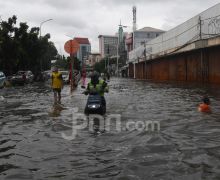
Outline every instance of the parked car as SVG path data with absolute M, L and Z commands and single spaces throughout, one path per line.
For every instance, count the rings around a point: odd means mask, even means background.
M 32 83 L 34 79 L 34 76 L 32 72 L 30 71 L 18 71 L 17 74 L 14 75 L 10 77 L 9 81 L 14 85 L 24 85 L 26 83 Z
M 26 76 L 26 83 L 32 83 L 34 80 L 34 76 L 32 72 L 30 71 L 19 71 L 20 73 L 24 72 Z
M 69 71 L 60 71 L 62 75 L 64 83 L 65 84 L 69 84 L 70 80 L 70 75 Z M 78 70 L 74 70 L 74 76 L 75 82 L 75 86 L 77 86 L 80 80 L 81 76 L 79 71 Z
M 0 72 L 0 88 L 3 88 L 5 86 L 6 82 L 6 78 L 5 74 L 1 71 Z
M 60 71 L 60 73 L 61 73 L 63 78 L 64 84 L 69 84 L 70 80 L 69 79 L 69 71 Z
M 48 70 L 43 72 L 43 76 L 45 80 L 46 81 L 50 80 L 52 75 L 52 74 L 51 70 Z

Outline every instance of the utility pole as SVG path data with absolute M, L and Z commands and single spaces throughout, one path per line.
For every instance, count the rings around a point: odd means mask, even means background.
M 134 80 L 136 77 L 136 69 L 135 65 L 136 67 L 136 62 L 134 61 L 133 67 L 134 65 L 133 69 L 134 68 L 133 72 L 134 70 Z
M 200 76 L 202 81 L 204 82 L 205 81 L 204 72 L 205 67 L 204 66 L 203 50 L 201 47 L 200 54 Z M 199 30 L 200 30 L 199 35 L 199 39 L 201 42 L 202 38 L 202 23 L 201 16 L 199 16 Z
M 107 69 L 108 74 L 109 72 L 109 58 L 110 54 L 109 43 L 108 46 L 108 50 L 107 48 L 108 52 L 107 54 L 109 54 L 107 56 L 108 60 Z
M 199 30 L 200 28 L 199 37 L 201 41 L 202 38 L 202 23 L 201 16 L 199 16 Z
M 72 46 L 75 46 L 73 45 L 74 37 L 67 35 L 66 36 L 72 39 L 70 41 L 69 39 L 70 45 L 70 54 L 69 52 L 70 56 L 70 60 L 69 69 L 70 73 L 68 74 L 72 75 L 70 77 L 70 91 L 72 94 L 74 87 L 75 83 L 74 68 L 74 54 L 73 52 L 74 48 L 77 48 Z
M 146 41 L 144 41 L 144 56 L 145 68 L 144 67 L 145 73 L 145 77 L 147 80 L 147 72 L 146 59 Z
M 106 60 L 107 56 L 105 56 L 105 71 L 106 69 L 106 63 L 107 65 Z
M 119 49 L 119 38 L 118 38 L 117 51 L 117 78 L 119 74 L 118 73 L 118 69 L 119 71 L 118 67 L 119 55 L 119 51 L 118 53 Z

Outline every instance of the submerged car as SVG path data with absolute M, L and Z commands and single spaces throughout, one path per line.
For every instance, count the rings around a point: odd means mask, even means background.
M 52 75 L 52 74 L 51 70 L 46 70 L 48 71 L 45 71 L 42 73 L 45 80 L 46 81 L 50 80 Z
M 61 75 L 62 73 L 63 80 L 65 84 L 69 84 L 70 82 L 70 75 L 69 71 L 60 71 Z M 80 80 L 81 76 L 79 72 L 80 71 L 74 70 L 74 78 L 75 86 L 77 86 Z
M 1 71 L 0 72 L 0 88 L 3 88 L 5 86 L 6 82 L 6 78 L 5 74 Z
M 14 85 L 24 85 L 26 83 L 32 83 L 34 79 L 34 76 L 32 72 L 30 71 L 18 71 L 17 74 L 16 74 L 11 77 L 10 78 L 10 82 Z
M 26 83 L 32 83 L 34 80 L 34 76 L 32 72 L 30 71 L 24 71 L 24 72 L 26 76 Z

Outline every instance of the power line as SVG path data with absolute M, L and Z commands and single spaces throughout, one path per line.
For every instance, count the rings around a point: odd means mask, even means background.
M 211 18 L 202 19 L 202 21 L 204 21 L 217 18 L 218 17 L 220 17 L 220 15 L 216 15 L 218 16 L 209 17 Z
M 145 45 L 152 45 L 150 46 L 163 43 L 171 40 L 176 38 L 185 33 L 197 26 L 199 25 L 197 22 L 197 24 L 186 30 L 179 34 L 175 36 L 173 36 L 173 37 L 163 41 L 157 43 L 149 44 L 148 43 Z M 163 36 L 163 35 L 162 34 L 162 36 Z
M 160 42 L 156 43 L 148 44 L 149 43 L 145 44 L 151 46 L 154 45 L 161 44 L 165 42 L 169 41 L 178 37 L 184 34 L 197 26 L 201 24 L 199 23 L 195 24 L 195 25 L 191 27 L 179 34 L 170 38 Z M 203 21 L 213 19 L 219 17 L 220 17 L 220 15 L 216 15 L 218 16 L 214 16 L 206 19 L 202 19 L 199 21 Z M 205 34 L 208 35 L 210 34 Z M 211 33 L 210 35 L 212 35 Z

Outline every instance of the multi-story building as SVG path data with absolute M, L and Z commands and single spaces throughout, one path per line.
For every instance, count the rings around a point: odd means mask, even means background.
M 102 35 L 100 35 L 98 36 L 99 40 L 99 51 L 100 53 L 102 58 L 103 58 L 108 55 L 112 56 L 116 56 L 117 54 L 118 37 L 118 36 Z
M 133 42 L 134 40 L 134 49 L 138 47 L 144 43 L 145 41 L 145 43 L 157 37 L 165 32 L 165 31 L 158 29 L 150 27 L 144 27 L 144 28 L 134 31 L 134 35 L 133 38 L 134 36 Z
M 82 63 L 80 64 L 84 63 L 84 60 L 88 58 L 88 56 L 91 52 L 91 45 L 88 39 L 88 38 L 75 37 L 74 40 L 76 40 L 78 43 L 80 47 L 76 55 L 79 60 Z
M 129 52 L 136 48 L 140 46 L 144 43 L 146 43 L 151 40 L 159 36 L 164 33 L 165 33 L 165 31 L 158 29 L 150 27 L 144 27 L 144 28 L 137 30 L 131 33 L 126 36 L 126 44 L 128 52 Z
M 95 65 L 95 63 L 96 63 L 100 62 L 102 58 L 101 57 L 100 53 L 91 53 L 88 58 L 86 64 L 86 65 L 91 67 Z

